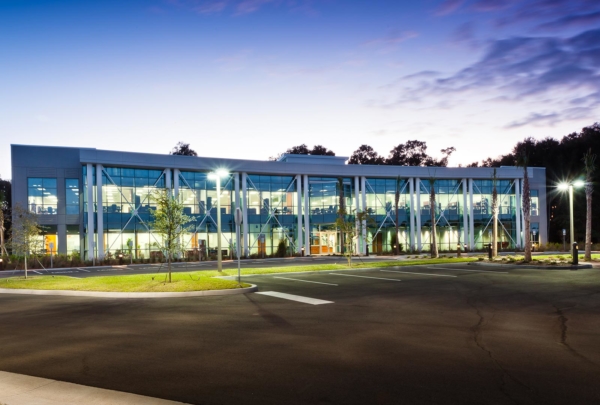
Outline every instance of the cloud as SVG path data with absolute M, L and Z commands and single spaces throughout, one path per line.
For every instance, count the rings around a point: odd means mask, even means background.
M 521 104 L 528 109 L 533 105 L 562 106 L 559 112 L 537 112 L 528 117 L 510 122 L 507 127 L 514 128 L 528 124 L 551 125 L 557 120 L 587 117 L 597 112 L 600 107 L 600 36 L 600 30 L 590 30 L 570 38 L 550 37 L 515 37 L 490 41 L 478 61 L 452 74 L 440 75 L 436 72 L 424 71 L 401 77 L 386 88 L 388 92 L 388 98 L 370 104 L 385 108 L 403 107 L 424 108 L 451 108 L 477 100 L 481 103 L 509 102 Z
M 504 127 L 508 129 L 521 127 L 526 125 L 543 123 L 543 124 L 552 126 L 558 122 L 559 115 L 556 113 L 550 113 L 546 114 L 540 113 L 533 113 L 525 118 L 520 120 L 511 122 Z
M 458 26 L 450 36 L 450 43 L 457 45 L 465 45 L 472 49 L 476 49 L 481 46 L 480 41 L 477 40 L 476 33 L 476 25 L 474 21 L 468 21 Z
M 314 0 L 162 0 L 167 6 L 190 11 L 198 14 L 205 15 L 220 13 L 229 10 L 233 15 L 238 16 L 249 14 L 256 12 L 268 5 L 283 5 L 290 12 L 300 12 L 310 16 L 318 15 L 317 11 L 312 7 Z
M 277 0 L 242 0 L 236 7 L 236 14 L 239 15 L 252 13 L 258 10 L 265 5 L 278 2 Z
M 224 10 L 228 4 L 227 1 L 210 1 L 208 2 L 204 2 L 194 7 L 193 6 L 193 10 L 201 14 L 209 14 L 218 13 Z
M 384 37 L 371 40 L 364 43 L 364 45 L 368 46 L 379 45 L 396 45 L 401 43 L 407 40 L 418 37 L 418 33 L 414 31 L 405 31 L 399 32 L 395 31 L 390 33 Z
M 581 14 L 569 15 L 565 17 L 555 20 L 538 25 L 536 28 L 537 31 L 556 31 L 567 28 L 579 28 L 584 27 L 600 22 L 600 11 L 594 12 L 585 14 Z
M 465 0 L 444 0 L 440 6 L 436 9 L 435 14 L 439 16 L 447 15 L 453 13 L 463 5 L 464 1 Z

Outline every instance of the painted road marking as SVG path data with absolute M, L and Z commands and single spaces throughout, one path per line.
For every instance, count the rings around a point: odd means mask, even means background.
M 284 299 L 300 302 L 313 305 L 318 305 L 334 303 L 332 301 L 328 301 L 301 296 L 283 293 L 272 291 L 268 291 L 266 292 L 257 292 L 256 294 L 266 295 Z
M 77 270 L 81 270 L 82 271 L 90 273 L 89 272 L 91 271 L 87 270 L 86 270 L 82 268 L 77 268 Z
M 476 272 L 495 273 L 504 274 L 508 274 L 508 272 L 495 271 L 477 270 L 472 270 L 455 268 L 439 267 L 426 267 L 429 269 L 439 269 L 457 271 Z
M 274 277 L 272 278 L 281 279 L 290 280 L 302 282 L 312 283 L 328 285 L 338 286 L 338 284 L 334 284 L 330 283 L 320 282 L 304 280 L 292 278 L 282 277 Z
M 398 279 L 393 279 L 374 277 L 366 276 L 354 275 L 335 273 L 329 273 L 327 274 L 334 275 L 342 276 L 355 277 L 373 279 L 383 280 L 394 281 L 402 281 Z
M 385 270 L 381 270 L 379 271 L 386 272 L 401 273 L 406 274 L 410 274 L 425 275 L 429 276 L 448 277 L 456 277 L 458 276 L 450 275 L 445 275 L 435 274 L 425 273 L 409 272 L 403 271 Z
M 41 274 L 39 275 L 43 274 L 39 272 L 34 270 L 30 270 L 33 272 L 37 274 Z

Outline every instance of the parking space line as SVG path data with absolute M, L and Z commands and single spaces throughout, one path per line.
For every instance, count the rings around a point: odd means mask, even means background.
M 338 286 L 338 284 L 329 283 L 312 281 L 297 279 L 293 278 L 281 277 L 274 277 L 272 278 L 281 279 L 290 280 L 302 282 L 312 283 L 328 285 Z
M 408 272 L 404 271 L 386 270 L 381 270 L 379 271 L 386 272 L 398 273 L 409 274 L 425 275 L 429 276 L 446 277 L 452 277 L 456 278 L 458 276 L 450 275 L 433 274 L 427 273 Z
M 39 275 L 43 274 L 35 270 L 30 270 L 33 272 L 37 274 L 41 274 Z
M 472 270 L 456 268 L 438 267 L 426 267 L 429 269 L 439 269 L 457 271 L 476 272 L 493 273 L 504 274 L 508 274 L 508 272 L 495 271 L 477 270 Z
M 82 268 L 77 268 L 77 270 L 81 270 L 82 271 L 90 273 L 89 272 L 91 271 L 87 270 L 86 270 Z
M 392 281 L 402 281 L 398 279 L 393 279 L 374 277 L 366 276 L 354 275 L 335 273 L 329 273 L 327 274 L 334 275 L 351 277 L 355 277 L 373 279 L 383 280 Z
M 301 296 L 271 291 L 267 291 L 265 292 L 257 292 L 256 294 L 266 295 L 289 300 L 300 302 L 313 305 L 318 305 L 334 303 L 332 301 L 328 301 L 317 299 Z

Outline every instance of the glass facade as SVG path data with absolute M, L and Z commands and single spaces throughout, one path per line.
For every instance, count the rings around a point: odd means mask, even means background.
M 107 255 L 115 255 L 119 253 L 132 254 L 134 258 L 148 258 L 154 252 L 158 252 L 160 243 L 156 236 L 150 232 L 150 211 L 156 208 L 153 191 L 165 188 L 165 176 L 163 171 L 155 170 L 109 167 L 105 167 L 102 173 L 102 205 L 104 248 Z M 129 241 L 132 245 L 130 249 Z
M 392 252 L 395 244 L 399 242 L 401 250 L 406 251 L 410 245 L 409 233 L 410 197 L 407 179 L 387 179 L 367 178 L 365 182 L 366 204 L 366 211 L 368 216 L 367 227 L 367 243 L 369 247 L 369 252 L 377 254 Z M 395 237 L 396 215 L 396 192 L 398 192 L 398 211 L 399 237 L 397 242 Z
M 57 182 L 56 178 L 28 178 L 28 205 L 31 212 L 42 215 L 56 215 L 58 202 L 57 195 Z
M 79 213 L 80 196 L 79 189 L 79 179 L 70 179 L 66 178 L 65 181 L 65 191 L 66 215 L 78 215 Z
M 194 219 L 188 226 L 189 231 L 183 238 L 182 242 L 187 256 L 196 258 L 200 252 L 211 255 L 216 254 L 217 242 L 217 209 L 219 204 L 221 211 L 221 247 L 227 256 L 231 254 L 235 240 L 235 226 L 232 212 L 236 210 L 233 197 L 233 179 L 231 175 L 225 177 L 218 180 L 208 178 L 208 173 L 182 171 L 179 175 L 179 200 L 184 204 L 184 213 Z M 217 181 L 220 181 L 220 196 L 217 195 Z M 217 197 L 219 200 L 217 205 Z
M 354 221 L 357 210 L 367 212 L 366 240 L 360 237 L 355 241 L 356 251 L 362 252 L 364 242 L 372 254 L 392 253 L 397 243 L 405 253 L 412 246 L 423 251 L 431 250 L 431 226 L 430 189 L 435 188 L 435 219 L 438 249 L 442 251 L 455 251 L 458 243 L 469 244 L 471 232 L 475 248 L 482 248 L 491 241 L 492 217 L 492 180 L 472 180 L 472 196 L 462 179 L 436 179 L 433 183 L 402 178 L 364 178 L 364 190 L 355 190 L 355 177 L 308 177 L 308 190 L 303 190 L 300 200 L 307 209 L 298 206 L 297 176 L 265 175 L 233 173 L 219 180 L 221 193 L 217 196 L 217 183 L 204 172 L 104 167 L 102 171 L 102 207 L 98 210 L 96 198 L 96 168 L 93 173 L 93 203 L 96 212 L 101 212 L 104 253 L 110 257 L 122 252 L 139 259 L 160 256 L 160 237 L 152 232 L 151 211 L 157 207 L 153 195 L 156 190 L 164 190 L 169 183 L 173 192 L 178 189 L 178 198 L 184 207 L 184 213 L 192 218 L 181 241 L 185 257 L 198 259 L 200 254 L 211 256 L 216 254 L 217 238 L 217 200 L 220 204 L 222 243 L 224 257 L 232 257 L 235 250 L 235 232 L 234 213 L 236 208 L 235 183 L 238 176 L 240 206 L 246 201 L 247 233 L 245 237 L 249 254 L 255 257 L 297 254 L 299 243 L 310 254 L 341 254 L 345 247 L 336 224 L 341 204 L 345 206 L 348 221 Z M 513 180 L 499 180 L 497 184 L 499 211 L 499 249 L 514 248 L 517 239 L 515 186 Z M 45 183 L 45 179 L 30 179 L 32 194 L 41 198 L 32 203 L 43 208 L 53 206 L 43 197 L 55 195 L 56 181 Z M 65 179 L 67 213 L 79 212 L 79 185 L 77 179 Z M 67 248 L 69 252 L 79 248 L 78 228 L 67 229 Z M 84 191 L 82 201 L 87 208 L 87 178 L 84 166 Z M 306 219 L 309 225 L 308 246 L 304 246 L 306 235 Z M 419 228 L 411 231 L 411 204 L 414 226 Z M 84 227 L 87 227 L 87 212 L 84 211 Z M 411 203 L 411 181 L 414 189 Z M 304 202 L 304 191 L 308 197 L 308 202 Z M 468 227 L 465 241 L 465 222 Z M 98 222 L 94 217 L 95 228 Z
M 485 244 L 491 243 L 492 239 L 492 213 L 491 208 L 492 200 L 493 184 L 492 180 L 473 180 L 473 209 L 475 242 L 476 248 L 483 248 Z M 510 180 L 497 180 L 498 203 L 499 207 L 498 216 L 498 249 L 501 250 L 516 246 L 516 201 L 514 181 Z
M 297 217 L 298 213 L 297 200 L 297 190 L 295 176 L 278 176 L 248 175 L 246 183 L 246 199 L 248 207 L 247 213 L 248 223 L 248 241 L 249 253 L 260 257 L 276 254 L 279 248 L 279 254 L 291 254 L 297 245 Z

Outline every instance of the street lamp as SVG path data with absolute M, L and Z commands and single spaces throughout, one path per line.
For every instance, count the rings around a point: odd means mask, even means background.
M 581 180 L 575 180 L 575 181 L 559 183 L 558 189 L 564 191 L 568 190 L 569 194 L 569 201 L 570 223 L 570 242 L 572 258 L 573 262 L 575 260 L 574 255 L 573 247 L 575 243 L 574 228 L 574 222 L 573 199 L 573 188 L 579 188 L 584 186 L 585 182 Z
M 220 202 L 221 192 L 221 179 L 229 175 L 228 171 L 224 169 L 217 169 L 217 170 L 208 174 L 208 178 L 216 181 L 217 195 L 217 258 L 217 263 L 218 271 L 221 272 L 222 270 L 222 261 L 221 238 L 221 206 Z

